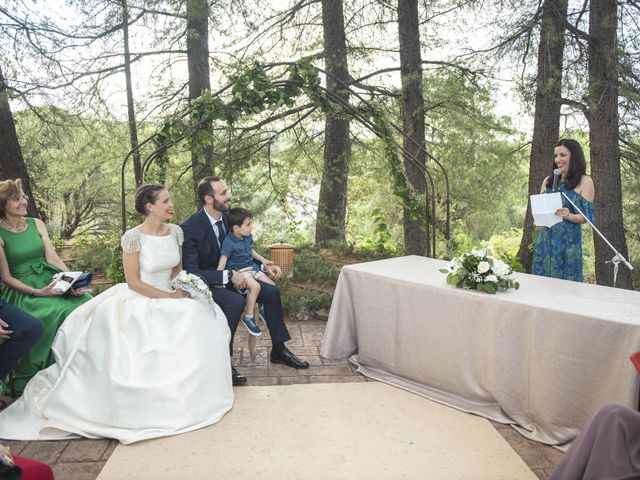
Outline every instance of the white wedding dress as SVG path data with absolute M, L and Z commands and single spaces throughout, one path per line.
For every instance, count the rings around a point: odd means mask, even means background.
M 124 284 L 118 284 L 73 311 L 61 327 L 52 346 L 56 363 L 36 375 L 27 385 L 23 395 L 0 414 L 0 438 L 19 440 L 62 439 L 77 435 L 93 438 L 104 437 L 118 439 L 123 444 L 190 431 L 215 423 L 232 407 L 233 399 L 229 350 L 230 333 L 225 316 L 217 304 L 213 308 L 202 302 L 191 299 L 153 299 L 133 292 Z M 134 228 L 124 235 L 122 241 L 125 251 L 140 251 L 141 280 L 158 288 L 169 291 L 170 272 L 180 259 L 179 246 L 182 242 L 182 230 L 171 224 L 171 235 L 161 237 L 144 235 Z

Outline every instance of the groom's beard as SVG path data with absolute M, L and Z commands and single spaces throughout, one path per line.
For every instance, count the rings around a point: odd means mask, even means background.
M 214 198 L 213 197 L 212 208 L 220 212 L 225 212 L 229 209 L 227 205 L 224 203 L 218 201 Z

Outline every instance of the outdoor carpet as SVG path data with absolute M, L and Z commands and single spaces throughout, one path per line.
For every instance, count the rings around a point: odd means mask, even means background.
M 244 387 L 235 389 L 235 406 L 218 424 L 189 433 L 117 447 L 99 476 L 99 480 L 132 479 L 270 479 L 473 479 L 536 479 L 534 474 L 486 419 L 458 411 L 397 388 L 381 383 L 318 384 Z

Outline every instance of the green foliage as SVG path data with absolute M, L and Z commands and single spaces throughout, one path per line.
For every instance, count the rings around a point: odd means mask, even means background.
M 293 313 L 299 312 L 304 310 L 311 311 L 316 311 L 330 308 L 333 297 L 330 293 L 311 287 L 300 288 L 293 285 L 291 281 L 285 279 L 277 282 L 281 293 L 281 297 L 285 311 Z
M 310 250 L 304 250 L 295 257 L 294 266 L 294 274 L 292 279 L 283 279 L 278 282 L 284 307 L 287 312 L 316 311 L 330 308 L 333 296 L 329 291 L 334 290 L 339 274 L 334 263 L 325 259 L 322 255 Z M 304 287 L 299 286 L 304 283 Z
M 106 274 L 110 270 L 112 259 L 112 246 L 114 242 L 113 238 L 95 237 L 85 237 L 78 240 L 74 245 L 75 268 L 79 270 L 88 271 L 94 274 Z
M 231 95 L 226 100 L 207 91 L 192 103 L 192 109 L 188 121 L 182 116 L 168 117 L 154 138 L 158 148 L 165 149 L 181 141 L 185 141 L 191 150 L 197 150 L 212 144 L 214 140 L 208 132 L 198 128 L 205 122 L 221 120 L 232 126 L 245 116 L 258 114 L 266 110 L 274 111 L 283 106 L 292 107 L 296 98 L 304 94 L 323 112 L 331 112 L 338 116 L 351 116 L 339 106 L 328 101 L 321 87 L 321 82 L 318 69 L 312 65 L 307 58 L 288 65 L 288 81 L 271 81 L 267 74 L 265 67 L 258 63 L 242 68 L 229 77 Z M 387 113 L 379 104 L 355 106 L 358 115 L 373 125 L 382 143 L 387 170 L 393 180 L 392 192 L 403 201 L 403 206 L 417 218 L 425 215 L 419 197 L 407 180 Z
M 335 240 L 328 241 L 328 247 L 333 253 L 338 256 L 350 256 L 355 254 L 355 249 L 353 243 L 344 242 Z
M 304 251 L 295 257 L 294 266 L 294 273 L 293 280 L 297 282 L 312 283 L 327 286 L 335 286 L 338 278 L 339 274 L 334 263 L 326 259 L 320 254 L 310 251 Z
M 32 187 L 37 206 L 43 217 L 47 219 L 47 225 L 52 237 L 70 238 L 81 234 L 102 235 L 118 225 L 117 209 L 118 203 L 119 167 L 126 152 L 127 136 L 126 124 L 76 116 L 55 107 L 41 107 L 36 112 L 30 111 L 17 112 L 14 116 L 23 153 L 31 179 Z
M 110 265 L 107 271 L 107 275 L 112 282 L 116 283 L 121 283 L 125 282 L 125 279 L 123 265 L 123 258 L 122 249 L 119 242 L 116 244 L 112 244 L 110 249 L 111 255 L 111 260 Z
M 371 213 L 374 225 L 373 232 L 374 236 L 373 240 L 368 240 L 362 245 L 361 250 L 381 255 L 387 255 L 391 256 L 396 253 L 396 248 L 391 240 L 391 236 L 387 222 L 384 217 L 380 208 L 374 208 Z

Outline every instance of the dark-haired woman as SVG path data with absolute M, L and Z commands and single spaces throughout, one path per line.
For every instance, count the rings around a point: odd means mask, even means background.
M 90 295 L 70 291 L 66 296 L 52 290 L 52 276 L 60 271 L 70 271 L 56 253 L 43 222 L 38 219 L 27 217 L 27 199 L 22 190 L 21 179 L 0 181 L 0 248 L 0 274 L 3 284 L 0 294 L 0 298 L 8 303 L 38 319 L 42 325 L 43 333 L 35 344 L 13 367 L 13 384 L 3 383 L 4 392 L 8 394 L 20 394 L 29 380 L 39 371 L 51 365 L 55 359 L 50 347 L 58 329 L 70 312 L 90 299 Z
M 551 227 L 538 227 L 535 241 L 532 274 L 582 282 L 583 278 L 582 231 L 581 226 L 587 220 L 562 196 L 563 207 L 554 212 L 564 220 Z M 554 150 L 554 157 L 549 176 L 545 178 L 541 188 L 541 193 L 552 193 L 553 170 L 559 169 L 561 174 L 558 189 L 566 194 L 577 207 L 593 222 L 594 218 L 594 187 L 592 179 L 586 175 L 586 163 L 583 151 L 579 143 L 572 139 L 561 139 Z
M 233 399 L 229 351 L 230 331 L 225 316 L 220 309 L 190 298 L 184 290 L 170 288 L 170 279 L 182 270 L 181 248 L 183 236 L 179 226 L 166 223 L 174 214 L 169 192 L 161 185 L 142 185 L 136 195 L 136 208 L 144 217 L 142 224 L 126 232 L 121 239 L 126 284 L 118 284 L 80 307 L 70 315 L 60 329 L 53 346 L 56 356 L 56 363 L 32 379 L 21 398 L 0 414 L 0 438 L 25 440 L 68 438 L 72 433 L 92 438 L 101 437 L 115 438 L 126 444 L 142 440 L 190 431 L 216 422 L 232 407 Z

